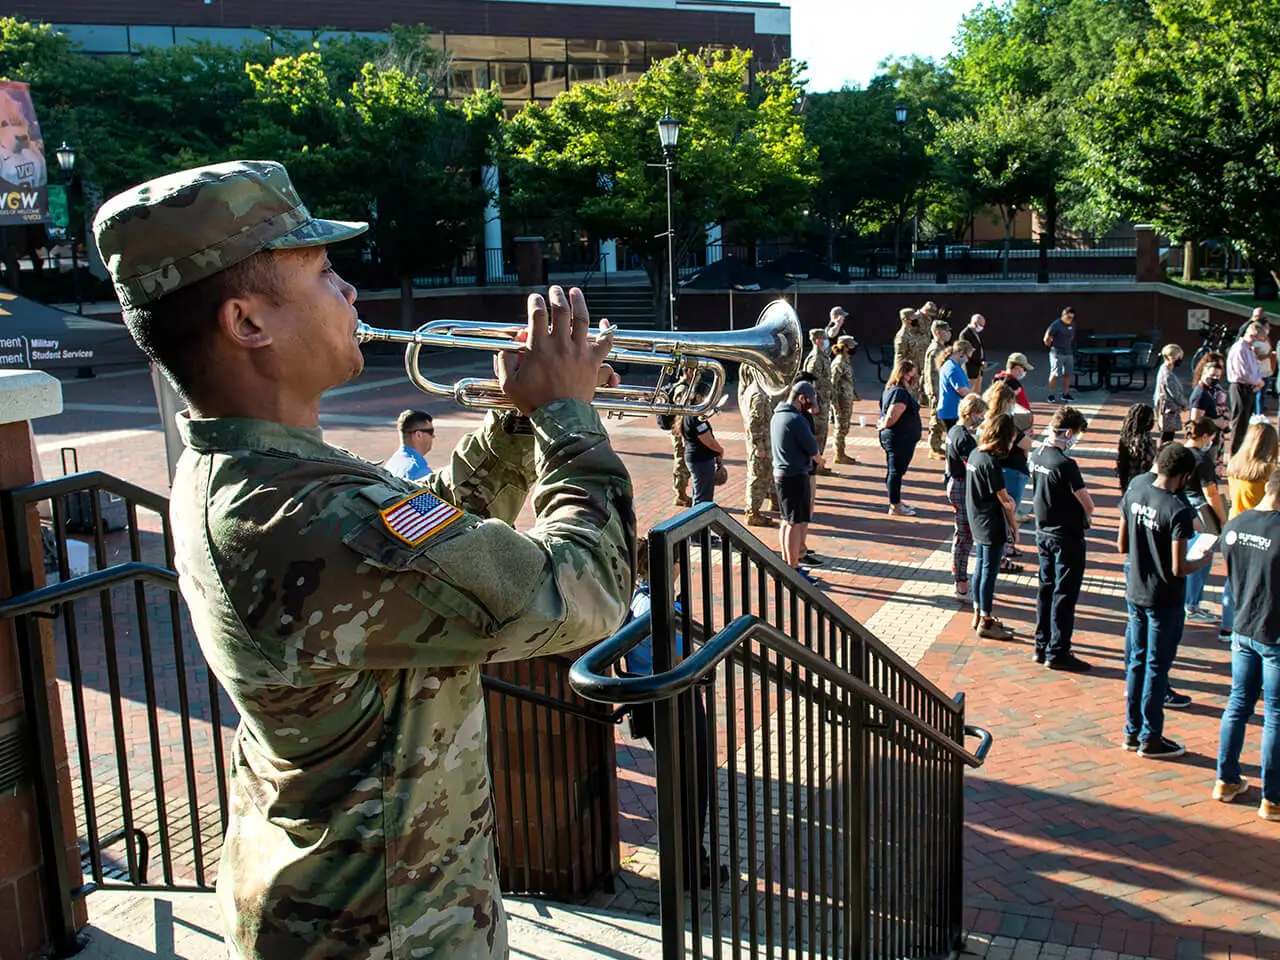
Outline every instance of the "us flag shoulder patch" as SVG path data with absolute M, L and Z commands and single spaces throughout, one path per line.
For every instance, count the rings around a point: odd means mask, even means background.
M 425 489 L 379 512 L 388 530 L 399 539 L 413 547 L 420 544 L 462 516 L 462 511 L 457 507 L 437 497 Z

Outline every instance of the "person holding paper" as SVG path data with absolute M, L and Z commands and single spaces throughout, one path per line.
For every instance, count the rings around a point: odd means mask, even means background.
M 1236 599 L 1234 630 L 1232 636 L 1232 689 L 1221 720 L 1216 782 L 1211 796 L 1222 802 L 1230 802 L 1245 793 L 1249 785 L 1240 772 L 1239 761 L 1247 725 L 1261 694 L 1265 706 L 1261 749 L 1261 799 L 1257 816 L 1267 821 L 1280 821 L 1280 605 L 1273 602 L 1280 585 L 1280 488 L 1280 471 L 1275 471 L 1267 481 L 1265 496 L 1255 509 L 1245 511 L 1228 522 L 1222 539 L 1230 583 Z
M 1156 459 L 1157 476 L 1149 482 L 1132 482 L 1121 500 L 1117 550 L 1130 559 L 1126 575 L 1126 601 L 1129 615 L 1125 641 L 1127 719 L 1124 732 L 1123 748 L 1150 759 L 1171 759 L 1184 755 L 1185 747 L 1163 735 L 1165 701 L 1171 668 L 1181 639 L 1185 614 L 1184 600 L 1187 575 L 1211 564 L 1211 555 L 1194 562 L 1187 558 L 1187 544 L 1195 532 L 1195 512 L 1180 496 L 1196 466 L 1196 457 L 1180 443 L 1172 442 L 1161 449 Z
M 1186 440 L 1184 444 L 1195 458 L 1195 466 L 1183 494 L 1197 512 L 1203 531 L 1212 534 L 1218 534 L 1227 520 L 1226 509 L 1219 490 L 1214 451 L 1219 431 L 1214 421 L 1203 419 L 1186 423 L 1185 430 Z M 1187 577 L 1185 601 L 1187 622 L 1203 624 L 1218 623 L 1218 618 L 1200 606 L 1211 567 L 1211 563 Z

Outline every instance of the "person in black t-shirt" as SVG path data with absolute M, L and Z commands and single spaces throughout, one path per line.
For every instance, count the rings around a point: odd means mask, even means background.
M 693 504 L 714 502 L 715 478 L 716 469 L 724 453 L 723 447 L 715 437 L 710 421 L 704 417 L 684 416 L 680 428 L 684 443 L 684 458 L 692 478 Z M 694 392 L 694 402 L 700 402 L 706 399 L 708 388 L 705 384 L 699 384 Z
M 1086 558 L 1085 531 L 1094 512 L 1094 505 L 1077 463 L 1066 454 L 1088 427 L 1088 421 L 1073 406 L 1058 408 L 1049 424 L 1049 441 L 1032 453 L 1030 463 L 1034 484 L 1033 502 L 1037 528 L 1037 547 L 1039 566 L 1034 659 L 1052 669 L 1085 673 L 1091 667 L 1071 651 L 1076 605 L 1083 579 Z
M 888 380 L 881 402 L 881 415 L 877 424 L 880 442 L 886 454 L 886 485 L 889 501 L 888 514 L 896 516 L 911 516 L 915 514 L 915 508 L 901 502 L 901 492 L 903 480 L 922 435 L 922 426 L 918 404 L 911 392 L 917 383 L 918 371 L 914 362 L 906 359 L 899 361 Z
M 1185 496 L 1200 518 L 1205 532 L 1218 535 L 1227 519 L 1226 506 L 1220 493 L 1216 467 L 1216 449 L 1220 432 L 1212 420 L 1201 419 L 1185 423 L 1185 445 L 1193 454 L 1196 464 L 1184 491 Z M 1201 607 L 1201 601 L 1211 568 L 1207 566 L 1187 577 L 1185 600 L 1187 623 L 1217 624 L 1220 618 Z
M 1244 792 L 1248 784 L 1240 774 L 1239 760 L 1247 725 L 1261 693 L 1264 701 L 1264 727 L 1261 756 L 1262 796 L 1258 816 L 1267 820 L 1280 820 L 1280 605 L 1274 601 L 1280 588 L 1280 471 L 1274 471 L 1267 482 L 1264 496 L 1255 509 L 1243 511 L 1227 523 L 1221 543 L 1236 604 L 1232 643 L 1232 688 L 1221 722 L 1214 798 L 1227 803 Z
M 1179 495 L 1195 468 L 1195 456 L 1180 443 L 1174 442 L 1164 446 L 1157 456 L 1157 475 L 1152 482 L 1132 483 L 1121 501 L 1117 550 L 1130 559 L 1125 582 L 1128 617 L 1126 636 L 1126 685 L 1127 719 L 1123 747 L 1149 759 L 1168 759 L 1183 755 L 1185 747 L 1163 736 L 1164 706 L 1169 672 L 1181 640 L 1185 611 L 1183 603 L 1187 575 L 1211 563 L 1211 553 L 1193 561 L 1187 559 L 1187 546 L 1195 531 L 1195 512 Z
M 975 583 L 972 591 L 973 627 L 981 638 L 1010 640 L 1014 634 L 992 615 L 999 564 L 1006 542 L 1006 531 L 1013 522 L 1013 501 L 1006 489 L 1000 462 L 1008 453 L 1018 432 L 1009 414 L 998 414 L 985 423 L 977 449 L 970 454 L 966 469 L 966 512 L 975 545 Z
M 954 511 L 954 534 L 952 544 L 952 563 L 956 597 L 963 602 L 970 600 L 969 579 L 967 569 L 973 540 L 967 517 L 965 492 L 967 459 L 977 446 L 974 432 L 986 409 L 984 400 L 978 394 L 968 394 L 960 401 L 958 420 L 947 433 L 945 450 L 946 466 L 945 483 L 947 498 Z

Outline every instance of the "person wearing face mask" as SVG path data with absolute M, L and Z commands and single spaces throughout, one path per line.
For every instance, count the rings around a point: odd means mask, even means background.
M 959 334 L 958 340 L 970 344 L 971 351 L 965 364 L 965 372 L 969 382 L 969 387 L 976 392 L 981 392 L 985 365 L 985 356 L 983 348 L 983 334 L 986 324 L 984 315 L 974 313 L 968 325 Z
M 1076 605 L 1083 579 L 1086 560 L 1085 533 L 1094 512 L 1094 504 L 1077 463 L 1067 454 L 1088 427 L 1086 418 L 1073 406 L 1058 408 L 1050 422 L 1048 440 L 1031 454 L 1030 465 L 1034 480 L 1034 512 L 1037 524 L 1036 538 L 1039 563 L 1039 582 L 1037 598 L 1034 660 L 1054 670 L 1080 673 L 1089 671 L 1090 665 L 1073 653 L 1071 647 Z
M 968 458 L 977 447 L 976 431 L 986 411 L 985 401 L 978 394 L 968 394 L 959 404 L 958 419 L 947 433 L 945 486 L 947 498 L 954 511 L 954 532 L 952 544 L 952 564 L 956 598 L 966 604 L 970 599 L 970 585 L 968 573 L 968 561 L 974 542 L 966 511 L 966 475 Z
M 1225 358 L 1220 352 L 1209 352 L 1202 356 L 1196 367 L 1193 377 L 1194 384 L 1189 398 L 1188 421 L 1211 419 L 1219 428 L 1221 437 L 1228 433 L 1229 423 L 1229 403 L 1223 378 L 1225 371 Z M 1220 452 L 1221 442 L 1221 438 L 1214 446 L 1215 456 Z
M 1226 507 L 1220 493 L 1213 448 L 1219 431 L 1212 421 L 1202 419 L 1186 424 L 1184 445 L 1190 450 L 1195 458 L 1195 467 L 1183 491 L 1183 495 L 1197 512 L 1203 529 L 1208 533 L 1218 535 L 1228 519 Z M 1185 603 L 1186 620 L 1193 623 L 1218 623 L 1218 618 L 1200 606 L 1210 569 L 1206 567 L 1187 577 Z
M 1189 407 L 1185 390 L 1175 371 L 1183 363 L 1184 351 L 1178 344 L 1169 343 L 1161 351 L 1163 362 L 1158 372 L 1153 397 L 1153 405 L 1160 428 L 1160 445 L 1170 442 L 1181 429 L 1183 412 Z
M 813 410 L 814 428 L 819 454 L 825 456 L 832 406 L 831 358 L 824 328 L 812 328 L 809 332 L 813 346 L 804 359 L 803 370 L 813 375 L 817 396 L 817 402 Z M 824 466 L 819 468 L 818 473 L 825 475 L 832 473 L 830 468 Z
M 1228 353 L 1226 369 L 1229 388 L 1232 428 L 1229 452 L 1233 455 L 1238 450 L 1256 406 L 1255 396 L 1264 386 L 1263 369 L 1255 346 L 1266 341 L 1261 323 L 1253 322 L 1248 327 L 1244 336 L 1234 343 Z
M 1180 495 L 1196 465 L 1194 454 L 1177 441 L 1167 444 L 1157 456 L 1155 477 L 1133 479 L 1121 500 L 1117 551 L 1129 559 L 1126 577 L 1127 628 L 1125 641 L 1126 659 L 1126 719 L 1123 748 L 1147 759 L 1173 759 L 1186 753 L 1182 745 L 1164 736 L 1164 714 L 1169 675 L 1183 633 L 1186 576 L 1212 563 L 1211 552 L 1195 560 L 1188 559 L 1188 543 L 1195 534 L 1195 512 Z
M 889 500 L 889 514 L 895 516 L 914 516 L 916 509 L 901 502 L 902 483 L 922 434 L 922 427 L 918 403 L 911 391 L 918 383 L 918 369 L 910 360 L 903 360 L 897 364 L 887 383 L 881 402 L 881 415 L 877 424 L 880 442 L 886 454 L 886 484 Z
M 939 319 L 932 322 L 931 326 L 932 338 L 925 352 L 923 369 L 925 393 L 931 409 L 929 428 L 929 456 L 933 459 L 945 459 L 945 449 L 947 429 L 941 421 L 939 411 L 939 369 L 942 355 L 951 339 L 951 329 L 947 322 Z
M 1258 321 L 1261 337 L 1254 342 L 1254 350 L 1259 360 L 1263 379 L 1263 387 L 1259 389 L 1255 397 L 1255 415 L 1265 415 L 1264 398 L 1268 392 L 1275 392 L 1275 380 L 1277 369 L 1277 358 L 1273 350 L 1271 342 L 1271 324 L 1263 318 Z
M 819 581 L 799 564 L 806 551 L 805 541 L 813 506 L 811 467 L 821 465 L 821 458 L 814 432 L 806 415 L 816 406 L 817 396 L 814 382 L 802 381 L 794 384 L 788 397 L 777 405 L 771 423 L 771 441 L 775 487 L 781 521 L 779 525 L 780 547 L 783 559 L 811 584 Z
M 918 373 L 924 369 L 924 356 L 928 346 L 929 335 L 922 328 L 922 323 L 932 322 L 924 315 L 909 308 L 905 308 L 900 311 L 901 326 L 894 338 L 895 368 L 906 360 L 913 364 Z M 909 390 L 918 405 L 925 397 L 924 387 L 919 375 Z

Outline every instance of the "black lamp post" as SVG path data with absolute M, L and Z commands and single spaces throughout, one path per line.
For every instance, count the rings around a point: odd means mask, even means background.
M 679 123 L 668 111 L 657 124 L 661 144 L 664 154 L 664 164 L 666 175 L 667 227 L 669 298 L 669 321 L 671 330 L 676 330 L 676 277 L 674 269 L 674 239 L 672 205 L 672 168 L 680 127 Z
M 903 199 L 905 192 L 905 128 L 908 117 L 908 108 L 905 104 L 899 103 L 895 106 L 895 119 L 898 129 L 899 160 L 898 171 L 899 187 L 897 215 L 895 219 L 895 272 L 900 276 L 902 272 L 902 263 L 900 248 L 902 227 Z
M 76 157 L 75 149 L 65 142 L 55 151 L 59 166 L 69 184 L 68 203 L 68 235 L 71 243 L 73 274 L 73 282 L 78 314 L 83 314 L 83 305 L 80 287 L 77 246 L 78 238 L 75 227 L 76 219 L 74 212 L 77 192 L 76 187 L 78 181 L 74 172 Z

